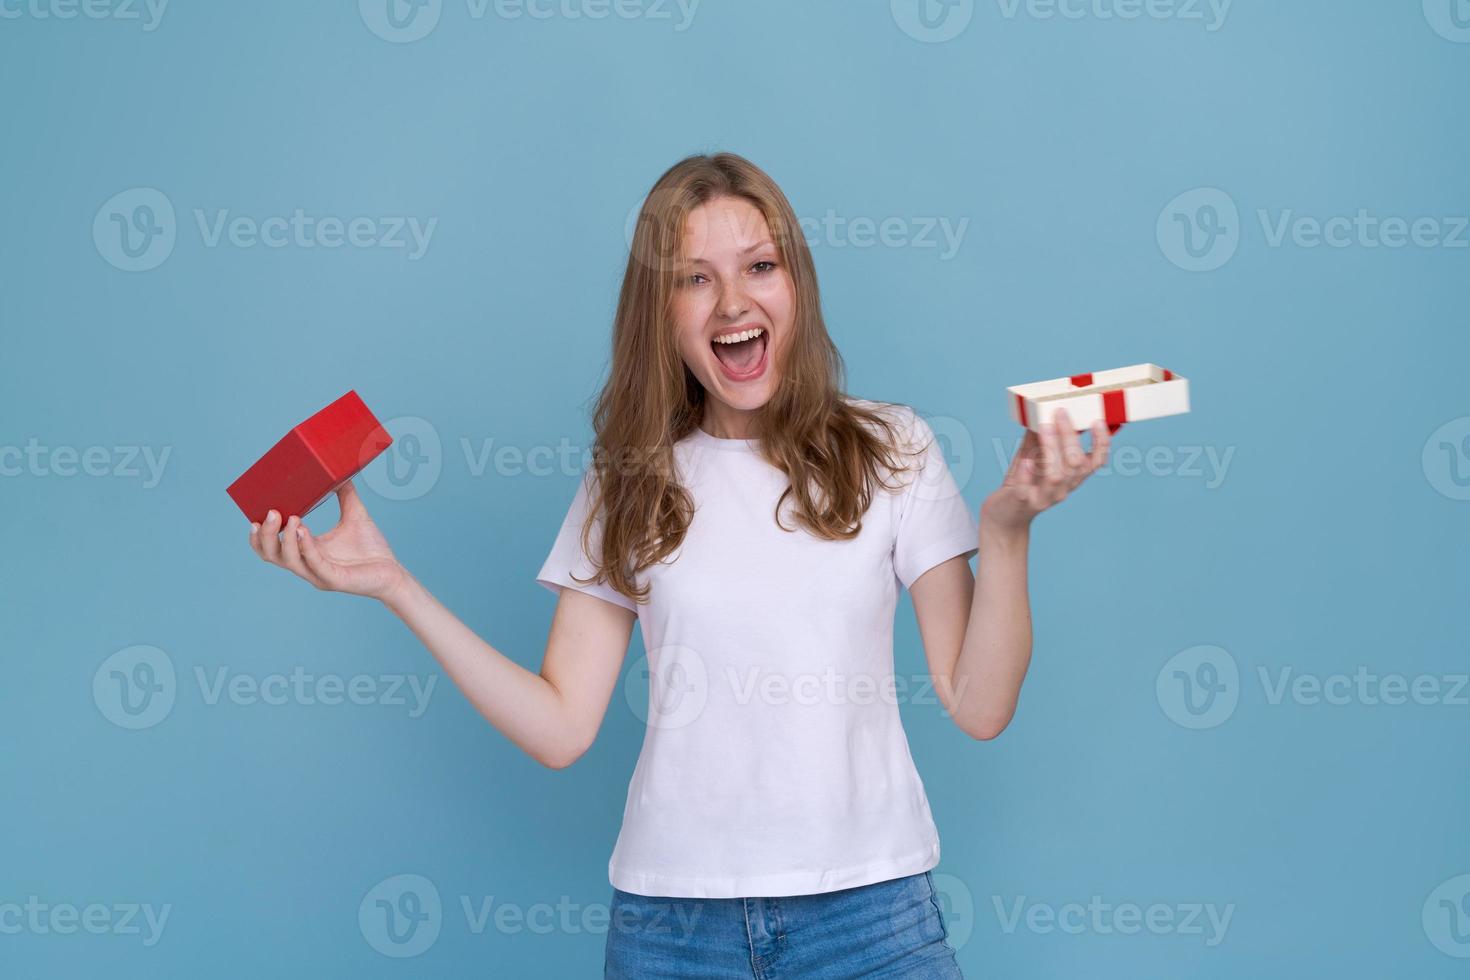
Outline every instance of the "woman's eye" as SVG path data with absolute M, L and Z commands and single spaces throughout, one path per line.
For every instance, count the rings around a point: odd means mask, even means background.
M 775 268 L 775 263 L 769 260 L 762 260 L 754 265 L 753 268 L 759 271 L 769 271 Z M 761 269 L 762 266 L 770 267 L 767 269 Z
M 696 274 L 698 273 L 686 276 L 684 281 L 686 285 L 698 285 L 697 281 L 703 278 L 702 274 Z

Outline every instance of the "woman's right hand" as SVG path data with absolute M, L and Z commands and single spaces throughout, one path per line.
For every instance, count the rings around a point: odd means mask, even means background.
M 317 539 L 294 514 L 282 529 L 279 512 L 271 509 L 264 524 L 252 524 L 249 541 L 253 550 L 264 560 L 293 572 L 320 590 L 335 591 L 383 599 L 405 579 L 406 573 L 394 556 L 385 539 L 369 516 L 350 478 L 336 490 L 341 514 L 338 524 Z

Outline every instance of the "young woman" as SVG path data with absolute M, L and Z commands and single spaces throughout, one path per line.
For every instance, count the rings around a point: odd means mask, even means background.
M 484 717 L 535 760 L 562 769 L 586 751 L 600 727 L 637 619 L 644 633 L 651 685 L 646 733 L 608 873 L 614 890 L 604 968 L 607 977 L 960 977 L 930 874 L 940 855 L 938 835 L 900 723 L 892 644 L 897 594 L 909 589 L 935 691 L 957 725 L 976 739 L 996 738 L 1012 718 L 1031 653 L 1027 559 L 1030 524 L 1106 461 L 1110 434 L 1099 422 L 1088 453 L 1068 420 L 1025 439 L 1001 486 L 972 515 L 927 424 L 912 408 L 845 395 L 842 360 L 824 326 L 812 258 L 788 199 L 765 173 L 740 156 L 723 154 L 685 158 L 659 178 L 640 211 L 613 326 L 611 370 L 594 415 L 597 449 L 537 580 L 559 594 L 539 675 L 522 668 L 471 632 L 398 563 L 349 482 L 339 490 L 341 522 L 321 537 L 274 512 L 249 535 L 255 552 L 318 587 L 378 598 L 416 634 Z M 980 552 L 978 584 L 967 560 Z

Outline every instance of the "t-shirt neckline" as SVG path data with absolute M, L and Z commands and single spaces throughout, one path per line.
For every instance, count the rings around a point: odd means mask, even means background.
M 744 452 L 758 452 L 761 443 L 760 439 L 737 439 L 716 437 L 708 433 L 700 427 L 696 426 L 689 437 L 693 443 L 721 450 Z

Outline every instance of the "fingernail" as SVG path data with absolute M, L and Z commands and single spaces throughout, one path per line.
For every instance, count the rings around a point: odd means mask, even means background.
M 304 538 L 304 526 L 298 525 L 296 528 L 296 535 L 298 539 Z
M 258 532 L 260 525 L 257 523 L 251 522 L 251 534 Z

